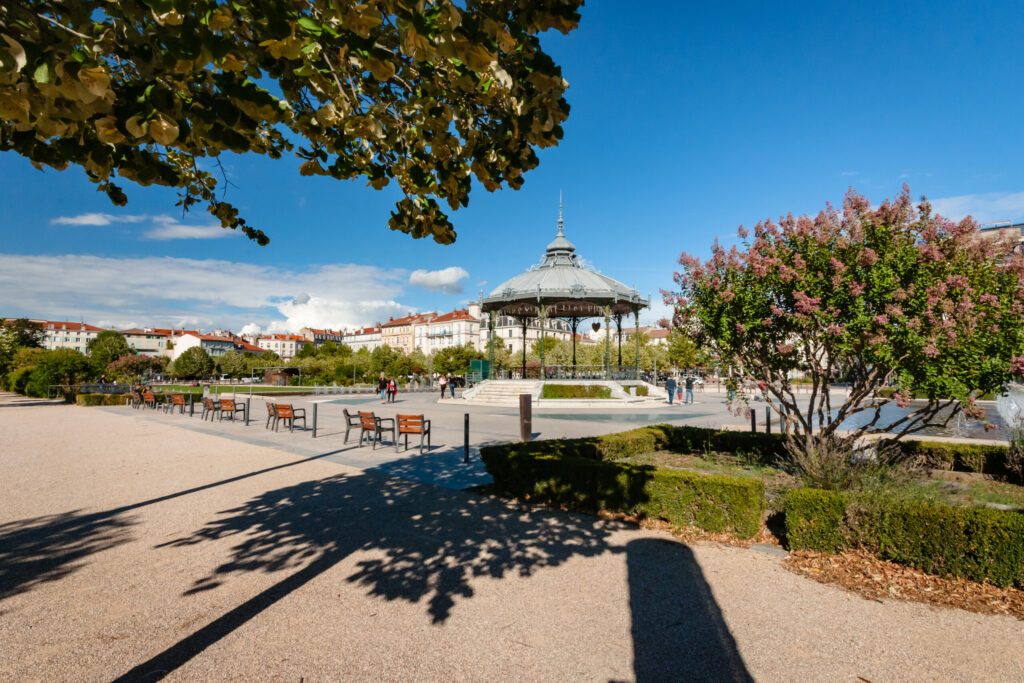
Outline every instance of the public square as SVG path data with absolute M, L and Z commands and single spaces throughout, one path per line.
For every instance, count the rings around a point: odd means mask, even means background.
M 0 512 L 0 679 L 7 680 L 255 680 L 944 680 L 1019 680 L 1024 673 L 1024 633 L 1018 620 L 895 601 L 874 601 L 800 577 L 783 568 L 779 549 L 747 549 L 704 543 L 685 545 L 664 533 L 551 509 L 531 509 L 459 488 L 481 476 L 475 452 L 470 466 L 461 464 L 463 405 L 421 395 L 385 411 L 421 409 L 436 421 L 435 451 L 429 455 L 342 444 L 335 417 L 342 404 L 320 404 L 320 434 L 268 432 L 260 421 L 247 426 L 120 407 L 89 409 L 57 404 L 0 407 L 4 446 L 0 469 L 5 504 Z M 616 429 L 638 418 L 625 411 L 617 421 L 535 417 L 540 436 L 592 434 Z M 519 427 L 513 410 L 470 409 L 474 446 L 493 438 L 513 438 Z

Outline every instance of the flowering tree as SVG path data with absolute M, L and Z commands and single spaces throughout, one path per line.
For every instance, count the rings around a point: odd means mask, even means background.
M 906 186 L 899 197 L 872 210 L 867 199 L 850 191 L 840 212 L 829 206 L 815 217 L 786 218 L 756 224 L 753 240 L 741 226 L 742 248 L 714 245 L 711 258 L 705 262 L 684 253 L 679 260 L 684 269 L 673 277 L 680 289 L 665 293 L 666 301 L 675 306 L 674 324 L 694 332 L 743 378 L 765 383 L 766 402 L 784 419 L 792 451 L 812 460 L 821 453 L 849 453 L 860 437 L 870 432 L 890 431 L 893 439 L 941 423 L 963 410 L 970 417 L 982 417 L 973 400 L 984 393 L 1000 390 L 1013 373 L 1024 369 L 1024 255 L 1013 252 L 1011 242 L 981 235 L 970 218 L 956 224 L 933 214 L 926 200 L 915 209 Z M 804 371 L 810 378 L 809 394 L 796 395 L 790 377 Z M 839 376 L 850 383 L 848 394 L 838 401 L 828 388 Z M 884 410 L 890 403 L 909 410 L 897 412 Z M 888 385 L 896 385 L 893 394 L 878 391 Z M 857 414 L 856 428 L 844 423 Z M 925 397 L 911 405 L 911 397 Z

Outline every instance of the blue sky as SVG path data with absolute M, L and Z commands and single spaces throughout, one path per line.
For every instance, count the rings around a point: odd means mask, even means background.
M 375 191 L 360 183 L 298 176 L 298 161 L 237 157 L 224 159 L 234 186 L 229 195 L 249 221 L 271 234 L 271 245 L 260 248 L 240 236 L 200 240 L 209 221 L 203 211 L 183 218 L 173 205 L 174 192 L 125 184 L 130 204 L 122 209 L 111 206 L 77 170 L 39 172 L 11 153 L 0 155 L 0 314 L 72 319 L 96 323 L 284 328 L 304 325 L 354 325 L 413 310 L 451 309 L 535 263 L 554 232 L 559 190 L 564 191 L 567 234 L 592 266 L 647 293 L 669 286 L 679 251 L 705 253 L 714 237 L 731 240 L 737 226 L 780 214 L 814 212 L 852 186 L 876 201 L 897 193 L 904 182 L 953 218 L 970 213 L 983 221 L 1024 219 L 1022 100 L 1024 5 L 1016 2 L 784 3 L 595 2 L 585 7 L 580 28 L 568 36 L 545 34 L 544 43 L 563 67 L 572 111 L 561 146 L 541 151 L 541 167 L 527 175 L 524 190 L 489 193 L 475 186 L 469 207 L 452 215 L 460 238 L 450 247 L 392 232 L 385 225 L 396 194 Z

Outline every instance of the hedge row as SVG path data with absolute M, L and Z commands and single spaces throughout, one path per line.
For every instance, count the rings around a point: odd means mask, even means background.
M 694 526 L 710 531 L 731 531 L 743 537 L 755 535 L 760 527 L 765 490 L 760 480 L 716 475 L 708 475 L 602 460 L 600 446 L 619 453 L 649 445 L 657 430 L 646 429 L 590 439 L 557 440 L 483 447 L 480 452 L 499 493 L 562 505 L 585 511 L 609 510 L 662 519 L 677 525 Z
M 541 399 L 612 399 L 612 393 L 609 387 L 602 385 L 579 385 L 557 384 L 544 384 L 542 388 Z
M 1024 588 L 1024 513 L 983 508 L 957 507 L 921 501 L 862 496 L 815 489 L 798 489 L 788 493 L 785 500 L 786 537 L 789 548 L 834 552 L 852 548 L 865 548 L 880 557 L 936 574 L 989 582 L 998 586 Z
M 905 456 L 912 458 L 932 468 L 957 471 L 982 473 L 1002 476 L 1008 474 L 1006 463 L 1008 447 L 1000 445 L 956 443 L 930 441 L 900 440 L 899 446 Z
M 128 396 L 121 394 L 77 394 L 75 400 L 76 405 L 83 406 L 106 406 L 125 405 Z

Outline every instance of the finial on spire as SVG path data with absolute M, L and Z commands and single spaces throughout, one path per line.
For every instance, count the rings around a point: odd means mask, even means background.
M 559 208 L 557 224 L 557 230 L 556 237 L 564 237 L 563 203 L 562 195 L 562 191 L 560 189 L 559 198 Z

